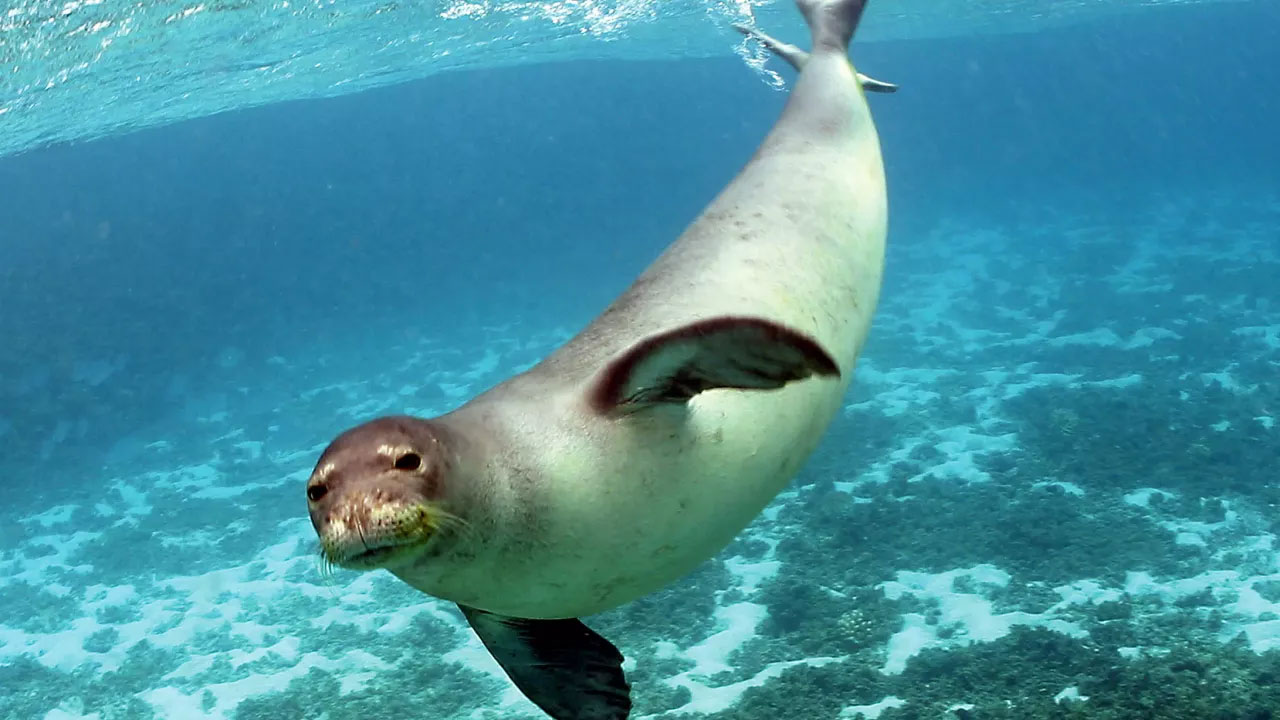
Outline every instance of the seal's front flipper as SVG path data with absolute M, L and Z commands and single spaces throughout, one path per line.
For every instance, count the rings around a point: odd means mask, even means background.
M 596 381 L 591 400 L 597 411 L 606 414 L 623 414 L 660 404 L 681 404 L 703 391 L 715 388 L 754 390 L 777 389 L 790 382 L 816 375 L 839 377 L 840 371 L 832 357 L 812 339 L 798 332 L 768 320 L 742 317 L 717 317 L 700 321 L 644 339 L 610 363 Z
M 576 619 L 539 620 L 507 617 L 460 605 L 462 612 L 483 643 L 518 688 L 535 704 L 555 720 L 626 720 L 631 710 L 629 687 L 621 668 L 623 656 L 612 644 Z

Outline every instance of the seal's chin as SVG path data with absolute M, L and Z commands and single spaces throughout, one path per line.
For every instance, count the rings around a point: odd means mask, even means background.
M 414 554 L 435 539 L 441 530 L 465 523 L 431 503 L 420 503 L 394 508 L 380 508 L 371 513 L 372 517 L 358 526 L 333 521 L 320 536 L 320 552 L 326 564 L 353 570 L 362 571 L 388 567 Z

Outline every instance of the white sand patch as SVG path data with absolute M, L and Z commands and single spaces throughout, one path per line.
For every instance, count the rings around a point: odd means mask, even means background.
M 429 612 L 460 628 L 462 619 L 444 614 L 438 601 L 428 600 L 421 605 L 371 614 L 373 573 L 360 575 L 346 587 L 329 587 L 288 580 L 298 564 L 315 562 L 300 542 L 309 530 L 304 519 L 282 523 L 282 538 L 256 555 L 248 564 L 191 576 L 166 578 L 156 583 L 158 589 L 178 592 L 179 597 L 147 597 L 132 586 L 91 585 L 84 589 L 80 616 L 61 631 L 39 634 L 0 626 L 0 660 L 27 653 L 43 665 L 64 671 L 95 665 L 97 673 L 119 670 L 133 645 L 144 640 L 161 649 L 176 649 L 185 653 L 184 662 L 164 676 L 167 682 L 191 679 L 225 661 L 232 668 L 259 662 L 284 668 L 277 672 L 260 672 L 236 681 L 208 685 L 212 705 L 197 714 L 210 718 L 231 718 L 237 705 L 247 698 L 279 691 L 314 667 L 335 674 L 343 694 L 359 689 L 391 666 L 358 647 L 335 657 L 301 652 L 302 640 L 294 628 L 266 625 L 254 619 L 257 611 L 299 597 L 323 597 L 330 606 L 339 608 L 332 621 L 350 622 L 372 617 L 371 626 L 383 632 L 402 632 L 416 613 Z M 204 690 L 188 695 L 176 687 L 161 685 L 139 695 L 162 717 L 189 717 L 207 701 Z M 62 558 L 77 547 L 98 537 L 93 533 L 78 533 L 73 536 L 49 536 L 33 539 L 60 550 L 56 555 L 36 559 L 15 578 L 37 579 L 46 568 L 65 565 Z M 206 634 L 225 636 L 231 649 L 200 654 L 191 652 L 194 641 Z M 114 607 L 128 607 L 133 620 L 112 625 L 97 622 L 98 612 Z M 83 648 L 87 639 L 109 629 L 109 649 L 90 651 Z M 505 677 L 470 631 L 466 636 L 497 677 Z M 513 688 L 511 693 L 522 712 L 536 712 Z
M 474 633 L 468 632 L 467 642 L 440 657 L 443 662 L 456 664 L 500 681 L 503 689 L 499 697 L 491 700 L 486 710 L 497 710 L 504 713 L 519 712 L 536 716 L 540 712 L 512 683 L 504 671 Z
M 43 528 L 48 528 L 69 522 L 73 513 L 78 506 L 65 504 L 52 507 L 41 513 L 18 519 L 20 523 L 38 525 Z
M 920 478 L 930 475 L 935 477 L 961 480 L 965 482 L 987 482 L 991 480 L 990 475 L 979 468 L 975 461 L 983 455 L 1006 452 L 1016 447 L 1016 435 L 1012 433 L 989 435 L 977 432 L 970 426 L 961 425 L 939 430 L 934 433 L 938 439 L 934 446 L 950 458 L 946 461 L 931 466 Z
M 1108 328 L 1098 328 L 1087 332 L 1077 333 L 1070 335 L 1054 337 L 1047 340 L 1047 344 L 1056 347 L 1087 345 L 1098 346 L 1121 346 L 1124 342 L 1115 332 Z
M 918 386 L 898 385 L 889 390 L 878 393 L 870 400 L 847 406 L 845 411 L 847 416 L 854 409 L 876 409 L 886 416 L 898 416 L 941 399 L 941 395 L 936 392 L 922 389 Z
M 1032 314 L 1023 309 L 1012 309 L 998 306 L 994 308 L 996 317 L 1015 320 L 1021 325 L 1031 329 L 1021 337 L 1011 339 L 994 345 L 1014 346 L 1039 345 L 1045 343 L 1068 313 L 1064 310 L 1056 310 L 1048 319 Z
M 964 397 L 975 402 L 980 427 L 987 428 L 1007 425 L 1000 412 L 1002 402 L 1015 398 L 1033 389 L 1056 387 L 1074 387 L 1079 385 L 1079 374 L 1041 373 L 1034 372 L 1037 363 L 1025 363 L 1016 367 L 1012 371 L 1002 370 L 985 371 L 980 375 L 986 383 L 986 387 L 977 387 L 965 393 Z
M 466 384 L 439 382 L 437 387 L 443 395 L 451 399 L 458 399 L 466 397 L 470 394 L 470 385 Z
M 685 675 L 705 677 L 734 669 L 729 661 L 729 656 L 754 636 L 759 625 L 768 615 L 765 606 L 749 602 L 740 602 L 732 605 L 717 607 L 714 615 L 717 626 L 723 628 L 699 643 L 686 649 L 683 655 L 694 662 L 694 666 Z
M 356 381 L 354 382 L 341 382 L 318 385 L 299 393 L 298 398 L 303 401 L 310 401 L 322 395 L 333 394 L 352 400 L 354 400 L 360 396 L 367 381 Z
M 72 713 L 60 707 L 49 711 L 42 718 L 42 720 L 100 720 L 101 717 L 99 713 L 83 714 L 77 711 Z
M 70 534 L 42 535 L 27 539 L 23 545 L 45 546 L 52 549 L 53 553 L 32 558 L 28 557 L 16 558 L 8 563 L 7 573 L 0 581 L 0 587 L 11 582 L 23 582 L 53 591 L 54 587 L 50 571 L 57 570 L 86 574 L 92 572 L 92 567 L 88 565 L 70 565 L 70 556 L 78 552 L 83 545 L 94 541 L 101 537 L 101 532 L 78 531 Z
M 99 653 L 91 653 L 83 649 L 84 642 L 104 627 L 91 618 L 81 617 L 72 621 L 69 628 L 59 632 L 42 634 L 30 633 L 0 625 L 0 661 L 23 655 L 29 655 L 45 666 L 65 671 L 71 671 L 88 661 L 110 655 Z
M 864 705 L 851 706 L 845 707 L 837 717 L 843 719 L 851 719 L 862 718 L 866 720 L 876 720 L 885 710 L 903 707 L 907 703 L 900 698 L 891 695 L 884 698 L 876 703 Z
M 1215 593 L 1227 592 L 1240 582 L 1239 572 L 1232 570 L 1213 570 L 1191 577 L 1158 582 L 1146 571 L 1131 571 L 1127 573 L 1124 588 L 1125 592 L 1132 596 L 1155 595 L 1168 604 L 1182 598 L 1209 590 Z
M 475 361 L 467 371 L 461 373 L 461 377 L 473 381 L 478 380 L 485 376 L 493 373 L 498 369 L 500 358 L 499 354 L 491 348 L 486 348 L 485 356 Z
M 150 472 L 141 476 L 144 483 L 149 486 L 164 486 L 174 490 L 197 489 L 202 489 L 216 486 L 222 475 L 212 462 L 186 464 L 164 472 Z M 221 464 L 220 460 L 213 463 Z
M 1079 383 L 1080 386 L 1097 387 L 1102 387 L 1116 389 L 1124 389 L 1139 385 L 1144 381 L 1144 377 L 1139 373 L 1131 373 L 1115 378 L 1093 381 L 1086 381 Z
M 257 461 L 263 456 L 264 443 L 262 441 L 245 440 L 231 446 L 243 456 L 237 460 Z
M 252 527 L 248 521 L 244 520 L 232 521 L 225 529 L 213 530 L 187 531 L 175 534 L 158 532 L 154 535 L 163 547 L 176 547 L 203 548 L 214 547 L 221 540 L 237 536 L 249 531 Z
M 1088 635 L 1076 623 L 1062 619 L 1056 615 L 1068 606 L 1070 595 L 1043 613 L 1016 611 L 997 614 L 993 609 L 993 604 L 980 593 L 984 588 L 988 590 L 1005 587 L 1011 578 L 1007 573 L 991 565 L 981 564 L 971 568 L 959 569 L 933 574 L 900 570 L 896 579 L 878 585 L 888 599 L 895 600 L 907 594 L 927 603 L 938 611 L 936 626 L 929 624 L 924 616 L 916 612 L 903 615 L 903 627 L 889 639 L 887 660 L 880 670 L 886 674 L 897 674 L 903 671 L 910 658 L 929 647 L 951 647 L 995 640 L 1008 634 L 1015 625 L 1042 627 L 1074 637 Z M 953 584 L 962 577 L 979 592 L 969 593 L 953 591 Z M 942 638 L 937 631 L 941 628 L 948 628 L 951 637 Z
M 1166 604 L 1172 604 L 1182 598 L 1203 593 L 1208 591 L 1227 620 L 1219 634 L 1220 640 L 1227 641 L 1243 633 L 1251 649 L 1258 654 L 1280 648 L 1280 602 L 1274 602 L 1264 597 L 1255 587 L 1262 583 L 1280 583 L 1280 557 L 1273 561 L 1275 572 L 1247 577 L 1236 570 L 1212 570 L 1193 577 L 1158 581 L 1147 572 L 1131 572 L 1126 575 L 1125 591 L 1132 596 L 1155 596 Z
M 408 629 L 417 616 L 424 614 L 453 627 L 469 631 L 468 627 L 452 604 L 417 593 L 413 595 L 419 602 L 388 608 L 385 603 L 376 601 L 373 596 L 374 582 L 380 580 L 372 574 L 364 574 L 356 581 L 334 591 L 330 605 L 321 615 L 311 618 L 308 622 L 314 628 L 324 630 L 335 624 L 354 626 L 364 632 L 376 632 L 389 635 Z
M 287 479 L 291 482 L 303 482 L 309 477 L 313 464 L 327 445 L 329 441 L 324 441 L 307 448 L 294 451 L 282 451 L 270 453 L 270 461 L 276 468 L 298 468 L 295 470 L 281 475 L 282 480 Z
M 837 480 L 832 483 L 838 490 L 851 494 L 859 487 L 869 484 L 882 484 L 889 481 L 891 468 L 897 463 L 907 461 L 915 450 L 921 445 L 932 446 L 932 442 L 927 434 L 902 438 L 897 441 L 897 447 L 882 454 L 883 459 L 855 477 L 848 480 Z M 774 502 L 766 511 L 768 520 L 774 521 L 782 503 Z M 913 481 L 923 478 L 923 473 L 912 478 Z M 786 499 L 794 498 L 796 493 L 790 493 Z
M 1082 497 L 1087 493 L 1084 489 L 1074 483 L 1063 481 L 1042 481 L 1033 484 L 1032 488 L 1039 489 L 1052 487 L 1060 489 L 1064 493 L 1076 497 Z
M 1272 619 L 1238 624 L 1232 628 L 1244 632 L 1247 641 L 1254 652 L 1259 653 L 1268 652 L 1280 648 L 1280 619 Z
M 1015 398 L 1032 389 L 1068 386 L 1073 385 L 1079 378 L 1079 374 L 1049 373 L 1036 373 L 1032 371 L 1035 363 L 1028 363 L 1018 367 L 1013 371 L 986 371 L 980 374 L 990 387 L 976 389 L 968 394 L 973 396 L 988 395 L 994 400 L 1007 400 Z M 998 393 L 993 392 L 997 387 L 1001 391 Z
M 99 584 L 95 584 L 85 588 L 83 601 L 81 607 L 88 614 L 94 614 L 107 608 L 135 604 L 140 601 L 140 596 L 133 585 L 108 586 Z
M 863 359 L 857 371 L 857 382 L 864 391 L 870 389 L 872 393 L 871 398 L 858 403 L 846 405 L 844 412 L 847 417 L 857 410 L 873 410 L 888 416 L 894 416 L 920 409 L 940 399 L 941 394 L 931 389 L 938 379 L 959 373 L 953 369 L 896 368 L 882 372 L 870 359 Z M 881 386 L 889 389 L 880 390 Z
M 243 427 L 237 427 L 222 435 L 215 437 L 210 444 L 218 444 L 243 437 L 247 433 Z
M 228 632 L 233 637 L 242 637 L 250 646 L 259 647 L 272 628 L 241 620 L 244 598 L 255 596 L 261 606 L 271 602 L 283 593 L 321 595 L 326 589 L 303 583 L 286 583 L 281 579 L 297 561 L 309 562 L 303 555 L 286 561 L 276 558 L 283 546 L 297 547 L 296 539 L 271 547 L 261 556 L 269 579 L 249 580 L 250 569 L 247 565 L 197 576 L 170 578 L 157 583 L 157 587 L 178 590 L 184 597 L 144 597 L 132 586 L 86 585 L 79 605 L 83 616 L 74 620 L 68 629 L 57 632 L 36 634 L 0 627 L 0 659 L 28 653 L 44 665 L 68 671 L 87 663 L 97 664 L 103 673 L 120 668 L 131 646 L 145 639 L 160 648 L 185 648 L 200 632 Z M 41 581 L 47 569 L 56 568 L 90 573 L 88 566 L 68 568 L 65 558 L 82 544 L 96 540 L 100 534 L 83 532 L 70 536 L 39 537 L 28 542 L 44 542 L 58 550 L 57 554 L 26 561 L 24 571 L 11 575 L 12 579 L 53 588 Z M 97 621 L 98 613 L 110 607 L 128 606 L 139 619 L 107 626 Z M 85 639 L 107 628 L 117 633 L 112 647 L 102 652 L 84 650 Z
M 1090 696 L 1081 695 L 1077 686 L 1070 686 L 1057 693 L 1053 698 L 1054 702 L 1061 705 L 1065 702 L 1083 702 L 1088 700 Z
M 1129 350 L 1148 347 L 1160 340 L 1167 339 L 1182 339 L 1181 335 L 1173 331 L 1162 328 L 1155 327 L 1153 328 L 1142 328 L 1134 332 L 1130 339 L 1123 344 L 1124 349 Z
M 1199 373 L 1200 377 L 1206 388 L 1216 385 L 1227 391 L 1240 395 L 1252 393 L 1258 389 L 1258 384 L 1243 385 L 1236 379 L 1232 373 L 1236 366 L 1234 363 L 1222 371 Z
M 1233 334 L 1256 339 L 1268 348 L 1272 350 L 1280 350 L 1280 324 L 1275 325 L 1242 327 L 1234 330 Z
M 424 600 L 421 604 L 402 607 L 385 613 L 387 621 L 378 631 L 384 634 L 396 634 L 418 615 L 425 614 L 446 625 L 452 626 L 469 635 L 471 631 L 469 625 L 462 616 L 460 611 L 454 603 L 421 594 Z
M 724 564 L 735 580 L 734 587 L 749 595 L 755 593 L 762 584 L 776 575 L 781 566 L 781 562 L 776 560 L 748 561 L 736 556 L 726 560 Z M 773 548 L 769 549 L 771 556 Z
M 117 480 L 111 487 L 115 490 L 124 506 L 123 511 L 126 520 L 132 518 L 147 515 L 152 511 L 152 506 L 148 504 L 146 494 L 138 490 L 122 480 Z
M 791 667 L 802 665 L 818 666 L 839 660 L 839 658 L 809 658 L 771 663 L 751 677 L 728 685 L 712 686 L 706 681 L 716 674 L 733 670 L 730 656 L 756 635 L 759 627 L 769 612 L 763 605 L 747 601 L 726 605 L 718 605 L 713 616 L 718 631 L 682 651 L 670 643 L 660 643 L 656 649 L 662 657 L 679 657 L 692 661 L 693 667 L 664 681 L 670 686 L 687 688 L 691 694 L 690 701 L 674 712 L 716 713 L 732 707 L 747 689 L 761 685 Z M 781 563 L 773 559 L 777 541 L 765 533 L 755 532 L 752 537 L 767 542 L 769 547 L 763 558 L 756 561 L 748 561 L 738 556 L 725 561 L 732 578 L 730 589 L 750 597 L 762 583 L 775 575 Z M 725 598 L 725 592 L 720 592 L 718 598 Z
M 352 650 L 335 659 L 312 653 L 284 659 L 296 661 L 293 665 L 279 672 L 254 674 L 232 682 L 211 684 L 193 694 L 186 694 L 174 687 L 158 687 L 138 694 L 153 707 L 159 717 L 173 718 L 191 717 L 193 708 L 202 707 L 204 692 L 210 693 L 214 699 L 214 706 L 201 713 L 202 718 L 230 718 L 240 703 L 247 699 L 280 691 L 287 687 L 290 682 L 305 675 L 313 668 L 344 676 L 353 674 L 370 677 L 376 672 L 388 670 L 391 665 L 362 650 Z M 361 683 L 357 682 L 342 682 L 340 689 L 344 694 L 361 688 Z
M 841 658 L 808 658 L 800 660 L 784 661 L 772 663 L 750 678 L 724 686 L 710 687 L 691 680 L 686 672 L 665 681 L 668 685 L 688 688 L 692 694 L 692 699 L 684 705 L 671 711 L 673 713 L 699 713 L 708 714 L 721 712 L 734 706 L 745 692 L 751 688 L 760 686 L 793 667 L 802 666 L 818 667 L 838 661 Z
M 969 392 L 966 396 L 980 396 L 990 391 L 990 399 L 980 405 L 980 412 L 983 416 L 994 415 L 999 402 L 1015 398 L 1030 390 L 1043 388 L 1058 387 L 1072 388 L 1099 387 L 1117 389 L 1124 389 L 1141 384 L 1145 380 L 1140 373 L 1129 373 L 1117 377 L 1098 380 L 1082 380 L 1080 374 L 1056 373 L 1041 373 L 1031 372 L 1036 363 L 1027 363 L 1016 368 L 1014 372 L 1002 371 L 987 371 L 980 374 L 992 389 L 977 389 Z M 997 393 L 993 392 L 996 387 L 1001 390 Z
M 1149 509 L 1151 500 L 1154 496 L 1158 495 L 1166 499 L 1173 499 L 1178 496 L 1174 493 L 1156 488 L 1144 487 L 1128 493 L 1123 496 L 1123 501 L 1130 505 Z
M 1157 523 L 1163 528 L 1175 533 L 1175 542 L 1180 545 L 1191 545 L 1207 547 L 1214 533 L 1234 526 L 1239 520 L 1239 514 L 1231 508 L 1229 503 L 1222 501 L 1226 508 L 1223 520 L 1211 523 L 1201 521 L 1181 520 L 1164 520 Z
M 225 457 L 219 453 L 206 462 L 186 464 L 169 471 L 144 473 L 138 477 L 143 485 L 149 487 L 162 487 L 182 491 L 185 497 L 196 500 L 229 500 L 257 490 L 272 488 L 288 483 L 303 484 L 310 473 L 311 467 L 319 448 L 284 454 L 272 453 L 270 459 L 274 466 L 284 468 L 294 468 L 289 472 L 282 472 L 276 475 L 255 473 L 253 477 L 267 477 L 263 481 L 228 484 L 226 479 L 244 477 L 245 473 L 237 470 L 223 471 L 224 466 L 236 466 L 250 460 L 258 460 L 262 457 L 264 444 L 258 441 L 243 441 L 232 445 L 233 452 Z M 144 505 L 146 497 L 121 482 L 122 495 L 129 494 L 125 501 L 131 506 L 148 507 Z M 225 437 L 237 437 L 243 434 L 240 429 Z
M 886 661 L 879 671 L 889 675 L 899 674 L 905 670 L 907 663 L 911 658 L 928 648 L 939 644 L 935 626 L 929 625 L 924 615 L 914 613 L 903 614 L 901 628 L 888 640 Z
M 1074 605 L 1097 605 L 1104 602 L 1117 601 L 1123 597 L 1123 593 L 1119 590 L 1114 588 L 1106 588 L 1096 581 L 1089 579 L 1075 581 L 1066 585 L 1058 586 L 1052 589 L 1063 599 L 1055 605 L 1050 610 L 1064 609 Z
M 1175 544 L 1182 546 L 1192 546 L 1207 547 L 1207 543 L 1201 534 L 1189 532 L 1179 532 L 1175 534 Z
M 1169 281 L 1153 282 L 1152 277 L 1159 277 L 1156 262 L 1159 253 L 1151 248 L 1152 243 L 1142 243 L 1137 246 L 1136 250 L 1127 262 L 1105 278 L 1117 293 L 1133 294 L 1151 292 L 1167 292 L 1173 287 Z

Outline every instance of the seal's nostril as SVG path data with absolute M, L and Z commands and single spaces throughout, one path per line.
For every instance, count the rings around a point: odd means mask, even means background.
M 415 453 L 410 452 L 402 454 L 395 459 L 394 467 L 399 470 L 414 471 L 418 469 L 421 465 L 421 457 Z
M 317 483 L 308 487 L 306 491 L 308 499 L 312 502 L 317 502 L 327 494 L 327 488 L 325 485 Z

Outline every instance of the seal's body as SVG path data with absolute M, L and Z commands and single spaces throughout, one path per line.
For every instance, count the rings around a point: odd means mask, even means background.
M 880 288 L 886 227 L 886 192 L 879 143 L 861 85 L 876 82 L 857 75 L 847 58 L 847 48 L 864 0 L 798 0 L 814 35 L 811 54 L 749 30 L 801 71 L 780 120 L 748 164 L 675 243 L 587 328 L 541 363 L 438 419 L 382 418 L 342 434 L 324 453 L 308 485 L 311 514 L 328 560 L 358 570 L 382 567 L 425 593 L 456 602 L 514 681 L 541 707 L 559 720 L 626 717 L 629 705 L 617 650 L 574 618 L 608 609 L 660 588 L 722 549 L 788 483 L 815 447 L 842 400 L 869 327 Z

